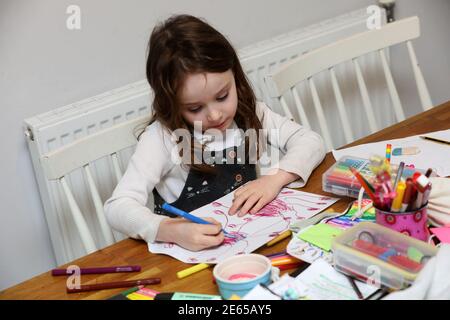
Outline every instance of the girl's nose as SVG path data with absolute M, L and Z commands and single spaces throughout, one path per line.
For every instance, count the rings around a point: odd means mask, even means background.
M 219 121 L 220 120 L 222 116 L 222 112 L 221 111 L 216 109 L 210 108 L 207 118 L 208 118 L 208 121 L 213 122 Z

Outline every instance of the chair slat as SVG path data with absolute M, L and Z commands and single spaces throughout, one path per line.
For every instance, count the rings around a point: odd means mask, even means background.
M 354 140 L 354 136 L 352 132 L 350 123 L 346 112 L 344 103 L 342 95 L 337 79 L 334 68 L 333 66 L 331 69 L 330 67 L 330 73 L 332 85 L 337 104 L 338 110 L 341 120 L 346 141 L 348 143 L 352 142 Z
M 299 123 L 303 125 L 303 126 L 307 128 L 311 128 L 310 123 L 307 116 L 302 103 L 296 87 L 295 86 L 290 89 L 293 96 L 296 107 L 299 112 L 300 119 Z
M 405 117 L 397 90 L 387 61 L 384 49 L 382 49 L 378 51 L 381 59 L 382 65 L 386 80 L 389 92 L 393 106 L 397 121 L 402 121 L 406 118 Z
M 92 237 L 88 227 L 86 221 L 83 216 L 81 211 L 78 206 L 64 176 L 59 179 L 62 186 L 62 188 L 66 197 L 74 220 L 78 230 L 84 247 L 87 253 L 91 253 L 97 251 L 97 247 L 96 247 L 94 239 Z
M 376 121 L 372 106 L 362 72 L 358 62 L 357 58 L 352 60 L 354 66 L 358 84 L 362 99 L 364 108 L 368 119 L 369 128 L 372 134 L 373 133 L 379 130 L 378 127 L 377 121 Z
M 424 111 L 431 109 L 433 106 L 433 104 L 422 73 L 417 60 L 413 46 L 411 41 L 407 41 L 407 46 L 414 75 L 422 107 Z
M 283 96 L 282 95 L 279 99 L 281 105 L 284 112 L 284 115 L 289 118 L 289 119 L 294 120 L 294 118 Z
M 122 171 L 120 167 L 119 161 L 117 153 L 114 153 L 110 155 L 113 165 L 114 172 L 117 182 L 118 182 L 121 180 L 122 176 Z
M 265 77 L 268 72 L 269 74 L 269 66 L 265 66 L 264 68 L 258 68 L 256 74 L 257 72 L 257 79 L 258 79 L 256 83 L 266 84 L 265 83 Z M 270 100 L 271 102 L 271 98 L 266 89 L 265 88 L 261 88 L 261 93 L 263 101 L 269 102 Z
M 312 78 L 309 78 L 308 81 L 309 83 L 314 105 L 317 115 L 319 123 L 325 143 L 326 147 L 327 147 L 327 151 L 331 150 L 333 147 L 332 140 L 329 132 L 327 123 L 324 114 L 318 93 L 316 87 Z
M 96 215 L 99 222 L 100 228 L 107 245 L 112 245 L 115 241 L 113 234 L 106 220 L 103 208 L 103 203 L 100 197 L 98 190 L 94 181 L 90 167 L 90 164 L 84 166 L 84 170 L 86 174 L 88 184 L 96 211 Z

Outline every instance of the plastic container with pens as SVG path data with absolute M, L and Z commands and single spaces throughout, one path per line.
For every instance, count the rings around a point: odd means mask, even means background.
M 346 230 L 335 238 L 332 243 L 333 257 L 333 264 L 337 270 L 346 274 L 356 277 L 362 281 L 376 285 L 380 285 L 394 289 L 404 289 L 413 283 L 421 271 L 429 260 L 437 254 L 437 248 L 429 244 L 419 240 L 394 231 L 383 226 L 370 222 L 361 222 L 355 226 Z
M 351 170 L 373 202 L 375 209 L 376 223 L 388 228 L 423 241 L 427 241 L 430 236 L 427 225 L 427 211 L 428 199 L 431 189 L 431 183 L 428 178 L 432 172 L 429 170 L 424 174 L 418 171 L 404 181 L 400 178 L 404 163 L 400 165 L 395 183 L 391 178 L 389 165 L 385 161 L 378 157 L 374 157 L 371 161 L 372 162 L 371 169 L 376 176 L 376 182 L 371 184 L 355 169 L 351 167 Z
M 407 178 L 405 182 L 401 181 L 397 183 L 395 198 L 385 206 L 375 205 L 376 219 L 376 223 L 423 241 L 427 241 L 430 235 L 427 224 L 427 213 L 428 199 L 431 189 L 431 184 L 426 173 L 425 175 L 417 171 L 411 178 Z

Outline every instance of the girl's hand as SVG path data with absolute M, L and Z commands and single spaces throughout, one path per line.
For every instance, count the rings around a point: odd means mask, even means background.
M 229 210 L 229 214 L 232 215 L 238 213 L 239 218 L 248 213 L 253 214 L 257 212 L 268 203 L 275 199 L 283 187 L 287 184 L 299 178 L 298 175 L 281 170 L 278 170 L 277 173 L 263 176 L 255 180 L 249 182 L 237 189 L 234 194 L 233 204 Z
M 220 245 L 224 239 L 224 235 L 222 231 L 222 225 L 216 220 L 209 218 L 204 219 L 214 224 L 200 224 L 192 222 L 182 218 L 168 218 L 162 220 L 160 224 L 156 238 L 157 241 L 172 242 L 177 244 L 184 248 L 193 251 L 197 251 Z

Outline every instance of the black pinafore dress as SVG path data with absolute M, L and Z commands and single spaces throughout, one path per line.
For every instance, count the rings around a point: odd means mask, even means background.
M 238 148 L 245 148 L 245 140 L 238 146 L 233 146 L 220 151 L 211 151 L 209 157 L 205 157 L 205 163 L 209 163 L 216 168 L 216 175 L 205 174 L 192 169 L 189 170 L 185 185 L 178 199 L 170 204 L 175 207 L 188 212 L 192 211 L 209 203 L 214 201 L 231 192 L 247 182 L 256 179 L 256 165 L 246 163 L 245 159 L 236 158 L 240 154 L 244 154 L 242 149 L 238 151 Z M 171 217 L 177 216 L 162 210 L 161 206 L 165 201 L 159 194 L 155 188 L 153 191 L 155 207 L 153 212 Z M 221 163 L 216 163 L 215 156 L 220 153 Z

